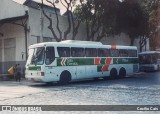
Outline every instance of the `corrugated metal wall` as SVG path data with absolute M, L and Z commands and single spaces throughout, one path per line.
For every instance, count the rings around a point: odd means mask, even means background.
M 15 61 L 16 51 L 15 52 L 16 48 L 16 39 L 14 38 L 8 38 L 10 39 L 5 39 L 4 42 L 4 55 L 6 63 L 8 61 Z

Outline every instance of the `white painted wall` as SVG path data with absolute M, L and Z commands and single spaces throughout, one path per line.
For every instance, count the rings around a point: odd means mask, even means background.
M 32 8 L 29 8 L 29 24 L 30 28 L 29 39 L 29 44 L 32 44 L 37 43 L 37 37 L 35 36 L 40 36 L 41 34 L 40 18 L 40 11 Z M 53 37 L 52 33 L 51 32 L 48 28 L 49 23 L 48 19 L 43 16 L 44 21 L 43 22 L 43 36 L 46 37 Z M 66 17 L 62 16 L 59 15 L 59 19 L 60 25 L 59 23 L 60 29 L 62 32 L 63 34 L 66 29 L 67 29 L 68 25 L 68 22 Z M 79 32 L 76 37 L 78 39 L 86 39 L 86 34 L 84 26 L 81 25 L 79 31 Z M 50 14 L 52 13 L 48 14 L 51 15 L 53 22 L 54 27 L 53 25 L 53 27 L 55 31 L 57 34 L 58 35 L 59 35 L 57 30 L 56 27 L 56 18 L 55 14 Z M 71 34 L 73 33 L 71 33 L 69 34 L 67 39 L 71 39 Z
M 24 31 L 23 27 L 17 25 L 11 24 L 4 24 L 4 25 L 0 27 L 0 32 L 4 34 L 3 38 L 1 35 L 2 45 L 3 43 L 2 48 L 2 61 L 6 62 L 5 59 L 8 60 L 7 57 L 4 57 L 4 46 L 5 48 L 4 43 L 5 39 L 9 39 L 14 38 L 15 40 L 15 49 L 16 47 L 15 54 L 15 60 L 10 60 L 13 61 L 25 61 L 25 56 L 23 60 L 22 59 L 22 52 L 25 52 L 25 40 Z M 9 55 L 12 56 L 14 55 Z
M 1 8 L 0 13 L 0 20 L 3 19 L 10 18 L 14 17 L 21 16 L 25 15 L 25 12 L 28 8 L 27 7 L 17 3 L 11 0 L 0 0 L 0 10 Z

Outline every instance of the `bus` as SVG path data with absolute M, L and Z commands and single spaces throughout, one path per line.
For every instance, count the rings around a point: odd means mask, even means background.
M 112 77 L 110 78 L 124 77 L 129 74 L 134 74 L 132 73 L 138 72 L 139 68 L 138 58 L 137 47 L 133 46 L 128 46 L 108 45 L 104 45 L 100 42 L 67 40 L 66 41 L 56 42 L 48 42 L 36 44 L 29 46 L 28 59 L 26 63 L 25 77 L 29 80 L 44 82 L 50 83 L 51 82 L 58 82 L 62 84 L 65 84 L 71 81 L 90 79 L 94 79 Z
M 156 71 L 160 70 L 160 51 L 147 51 L 139 53 L 139 65 L 140 71 Z

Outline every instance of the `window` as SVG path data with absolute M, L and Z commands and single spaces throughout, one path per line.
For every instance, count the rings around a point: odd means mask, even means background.
M 43 47 L 37 47 L 39 48 L 35 48 L 34 52 L 32 57 L 31 64 L 40 65 L 42 65 L 44 62 L 44 56 L 45 48 Z
M 86 47 L 85 52 L 86 57 L 97 57 L 97 49 L 95 48 L 87 48 Z
M 102 49 L 98 49 L 98 57 L 108 57 L 109 56 L 108 49 L 104 49 L 100 48 Z
M 131 57 L 137 57 L 137 50 L 128 50 L 128 56 Z
M 60 58 L 61 57 L 70 57 L 70 48 L 68 47 L 57 47 L 58 53 Z
M 47 65 L 51 64 L 55 59 L 55 56 L 54 47 L 47 47 L 46 50 L 46 55 L 45 64 Z
M 117 49 L 110 49 L 110 56 L 113 57 L 118 57 L 119 55 L 119 50 Z
M 128 57 L 128 51 L 129 50 L 121 49 L 119 51 L 119 56 L 122 57 Z
M 84 57 L 84 48 L 71 48 L 71 56 L 74 57 Z

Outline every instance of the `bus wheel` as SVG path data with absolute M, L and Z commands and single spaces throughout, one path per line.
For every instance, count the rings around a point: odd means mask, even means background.
M 71 76 L 70 72 L 66 71 L 63 71 L 60 76 L 60 80 L 59 83 L 63 85 L 69 83 L 67 82 L 71 81 Z
M 124 78 L 126 76 L 126 72 L 125 68 L 121 68 L 119 72 L 119 76 L 120 78 Z
M 110 72 L 110 77 L 111 79 L 115 79 L 117 76 L 117 71 L 114 67 Z

